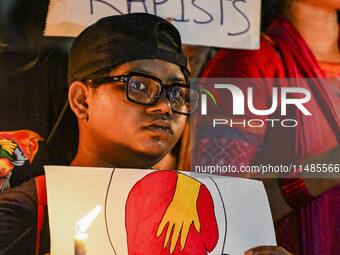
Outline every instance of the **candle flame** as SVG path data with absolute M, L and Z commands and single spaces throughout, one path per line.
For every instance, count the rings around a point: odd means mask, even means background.
M 98 215 L 101 210 L 101 206 L 99 205 L 92 210 L 92 211 L 82 218 L 76 223 L 76 233 L 84 233 L 88 228 L 93 221 Z

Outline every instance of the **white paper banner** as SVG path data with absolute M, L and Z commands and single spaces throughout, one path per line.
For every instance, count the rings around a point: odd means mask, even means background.
M 76 226 L 77 222 L 99 205 L 102 209 L 86 231 L 88 238 L 84 243 L 87 250 L 87 255 L 106 254 L 126 255 L 131 254 L 148 255 L 169 254 L 173 248 L 173 255 L 184 254 L 203 255 L 207 254 L 222 255 L 242 255 L 247 249 L 260 245 L 276 245 L 274 228 L 266 194 L 262 182 L 238 178 L 222 177 L 186 172 L 98 168 L 89 168 L 54 166 L 46 166 L 46 173 L 49 217 L 51 234 L 51 254 L 58 254 L 69 255 L 74 254 Z M 165 238 L 168 230 L 170 239 Z M 172 235 L 170 226 L 174 223 Z
M 164 18 L 168 17 L 173 19 L 173 23 L 179 30 L 182 37 L 183 43 L 187 44 L 229 48 L 250 49 L 258 49 L 259 47 L 261 0 L 255 0 L 164 0 L 160 1 L 152 0 L 50 0 L 50 4 L 47 19 L 45 35 L 50 36 L 66 36 L 75 37 L 88 26 L 94 23 L 102 17 L 113 15 L 125 14 L 133 12 L 146 12 L 160 16 Z

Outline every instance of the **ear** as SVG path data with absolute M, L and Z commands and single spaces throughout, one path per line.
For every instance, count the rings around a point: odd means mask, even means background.
M 89 92 L 89 88 L 83 83 L 79 81 L 74 81 L 71 85 L 69 89 L 69 93 L 68 95 L 70 106 L 72 110 L 76 115 L 78 119 L 82 119 L 87 120 L 88 118 L 88 108 L 87 99 Z

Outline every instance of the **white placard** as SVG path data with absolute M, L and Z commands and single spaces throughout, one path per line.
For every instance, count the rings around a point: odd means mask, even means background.
M 46 24 L 45 35 L 50 36 L 66 36 L 75 37 L 88 26 L 94 23 L 101 18 L 107 16 L 125 14 L 135 12 L 146 12 L 160 16 L 164 18 L 173 18 L 173 23 L 180 31 L 182 38 L 184 44 L 243 49 L 259 49 L 260 23 L 260 18 L 261 0 L 255 0 L 158 0 L 63 0 L 50 0 L 50 4 Z
M 70 167 L 58 166 L 46 166 L 46 173 L 49 218 L 51 234 L 51 254 L 58 254 L 69 255 L 74 254 L 74 237 L 76 230 L 76 223 L 98 205 L 102 206 L 102 210 L 86 231 L 88 235 L 86 246 L 88 255 L 105 254 L 127 255 L 130 248 L 128 239 L 136 243 L 142 243 L 143 253 L 139 252 L 134 254 L 156 255 L 164 253 L 163 245 L 166 231 L 158 238 L 154 232 L 151 238 L 145 235 L 149 228 L 155 227 L 145 222 L 157 222 L 155 232 L 165 213 L 157 214 L 158 209 L 163 207 L 168 210 L 175 199 L 175 194 L 180 184 L 179 178 L 183 178 L 200 184 L 200 189 L 197 201 L 197 210 L 200 226 L 200 233 L 191 224 L 184 250 L 186 254 L 206 254 L 206 252 L 190 251 L 203 245 L 208 247 L 209 254 L 219 255 L 223 254 L 240 255 L 249 248 L 260 245 L 276 245 L 274 228 L 267 198 L 262 182 L 238 178 L 222 177 L 186 172 L 99 168 Z M 170 195 L 171 204 L 163 204 Z M 173 254 L 182 254 L 177 246 Z M 189 196 L 189 190 L 182 199 L 186 201 Z M 178 210 L 175 214 L 175 218 L 183 213 Z M 153 247 L 153 252 L 143 247 Z M 170 255 L 170 244 L 166 249 Z M 209 245 L 203 244 L 199 242 L 209 242 Z M 159 249 L 159 254 L 154 250 Z

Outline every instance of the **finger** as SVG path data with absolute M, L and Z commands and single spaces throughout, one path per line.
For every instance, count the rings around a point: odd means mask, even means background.
M 169 243 L 170 236 L 173 228 L 173 225 L 171 225 L 171 227 L 169 222 L 168 228 L 167 230 L 165 239 L 163 249 L 164 247 L 164 251 L 166 249 Z
M 201 225 L 200 227 L 200 222 L 198 217 L 197 215 L 197 219 L 193 221 L 194 226 L 198 233 L 200 233 L 200 232 L 201 228 L 200 230 Z
M 181 250 L 183 250 L 184 249 L 188 234 L 190 229 L 191 223 L 189 224 L 186 222 L 184 222 L 181 233 L 180 246 Z
M 179 236 L 181 229 L 182 225 L 180 224 L 176 224 L 175 223 L 174 228 L 171 241 L 170 248 L 170 253 L 171 255 L 174 251 L 179 238 Z
M 165 227 L 168 222 L 168 221 L 163 219 L 165 218 L 163 217 L 159 225 L 157 230 L 156 237 L 160 237 L 162 233 L 163 232 Z
M 173 19 L 171 17 L 167 17 L 166 20 L 167 21 L 171 23 L 173 22 Z

